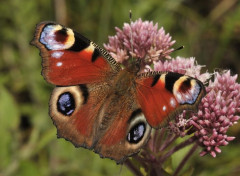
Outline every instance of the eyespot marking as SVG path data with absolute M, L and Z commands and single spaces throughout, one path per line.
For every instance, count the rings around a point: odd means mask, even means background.
M 185 93 L 191 89 L 191 85 L 189 77 L 188 79 L 187 79 L 181 83 L 180 88 L 179 86 L 179 91 Z
M 127 146 L 133 148 L 138 148 L 139 146 L 144 144 L 144 142 L 146 143 L 151 131 L 151 128 L 147 122 L 145 117 L 140 108 L 139 108 L 132 112 L 132 113 L 130 117 L 129 118 L 128 122 L 129 126 L 126 135 Z
M 87 86 L 85 84 L 81 84 L 80 86 L 79 84 L 80 90 L 81 88 L 82 95 L 84 99 L 83 104 L 86 104 L 89 97 L 89 94 Z
M 133 143 L 135 144 L 142 140 L 142 139 L 144 136 L 146 129 L 145 123 L 144 122 L 140 122 L 136 124 L 132 127 L 127 136 L 127 140 L 129 143 Z
M 66 42 L 68 37 L 67 30 L 66 28 L 63 28 L 60 30 L 55 31 L 55 40 L 60 43 L 65 43 Z
M 66 116 L 69 116 L 74 112 L 75 108 L 75 101 L 73 95 L 69 92 L 65 92 L 60 95 L 59 96 L 57 102 L 57 108 L 58 112 L 60 112 L 62 114 Z
M 75 40 L 74 37 L 73 31 L 70 29 L 57 24 L 55 24 L 49 23 L 51 24 L 47 24 L 43 29 L 40 35 L 40 37 L 39 42 L 43 44 L 47 49 L 52 50 L 61 50 L 70 48 L 73 44 Z
M 139 108 L 134 111 L 132 113 L 128 121 L 129 124 L 133 119 L 134 121 L 134 118 L 142 113 L 142 110 Z
M 194 104 L 197 99 L 198 96 L 201 90 L 200 82 L 199 84 L 195 79 L 190 79 L 186 77 L 188 76 L 184 76 L 178 80 L 174 86 L 174 95 L 175 95 L 177 100 L 179 104 Z

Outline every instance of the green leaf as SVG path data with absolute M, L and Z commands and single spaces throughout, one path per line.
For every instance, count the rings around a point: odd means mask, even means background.
M 0 149 L 0 159 L 1 157 L 0 164 L 0 168 L 3 168 L 10 162 L 12 153 L 11 150 L 13 146 L 12 145 L 15 139 L 13 137 L 17 130 L 17 128 L 19 121 L 19 113 L 18 108 L 14 100 L 12 95 L 1 85 L 0 86 L 0 126 L 1 124 L 0 131 L 1 136 Z
M 33 162 L 29 160 L 25 160 L 27 161 L 22 161 L 20 165 L 19 170 L 17 175 L 22 176 L 40 176 L 42 175 L 40 170 L 39 167 L 38 167 L 36 162 Z

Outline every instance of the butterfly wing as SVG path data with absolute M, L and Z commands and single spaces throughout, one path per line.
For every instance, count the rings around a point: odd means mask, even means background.
M 120 163 L 121 163 L 129 156 L 139 151 L 142 146 L 147 142 L 150 135 L 151 129 L 147 122 L 145 117 L 140 108 L 140 106 L 136 101 L 134 90 L 127 92 L 127 96 L 120 96 L 114 93 L 116 91 L 111 91 L 112 87 L 107 84 L 93 83 L 95 84 L 83 84 L 76 86 L 60 87 L 56 87 L 53 92 L 50 101 L 50 115 L 57 128 L 58 136 L 70 141 L 77 147 L 84 147 L 90 149 L 92 149 L 102 157 L 110 158 Z
M 97 139 L 95 139 L 99 122 L 98 114 L 110 89 L 111 82 L 120 70 L 120 66 L 116 62 L 107 52 L 83 36 L 72 30 L 61 25 L 51 22 L 43 22 L 37 25 L 34 39 L 31 43 L 40 49 L 40 54 L 43 58 L 42 63 L 42 74 L 47 82 L 57 85 L 57 86 L 53 91 L 50 101 L 50 115 L 57 128 L 58 136 L 70 141 L 77 147 L 81 146 L 92 149 Z
M 201 99 L 205 94 L 205 89 L 202 83 L 198 80 L 188 76 L 176 73 L 168 72 L 170 73 L 150 72 L 148 73 L 144 73 L 139 75 L 136 81 L 137 97 L 138 101 L 141 106 L 142 110 L 145 115 L 150 126 L 154 128 L 159 128 L 164 125 L 167 121 L 183 110 L 196 110 Z
M 100 125 L 98 129 L 98 134 L 100 134 L 98 137 L 98 141 L 94 147 L 94 151 L 100 154 L 101 157 L 105 157 L 113 159 L 118 163 L 122 163 L 126 158 L 138 152 L 147 142 L 149 138 L 151 132 L 151 128 L 147 122 L 145 117 L 139 105 L 136 100 L 135 93 L 135 88 L 132 87 L 131 91 L 127 92 L 123 92 L 126 94 L 123 96 L 119 96 L 113 93 L 106 99 L 104 105 L 101 110 L 99 118 L 102 119 Z
M 120 69 L 119 64 L 103 49 L 80 34 L 76 32 L 71 29 L 55 23 L 51 22 L 44 22 L 37 25 L 34 39 L 31 43 L 40 49 L 40 54 L 43 58 L 42 65 L 42 74 L 46 81 L 53 84 L 62 86 L 67 85 L 74 85 L 90 83 L 101 82 L 106 80 L 106 77 L 110 78 L 116 74 Z
M 98 114 L 105 100 L 107 93 L 111 87 L 105 83 L 96 83 L 92 84 L 83 84 L 75 86 L 61 87 L 57 87 L 53 90 L 50 101 L 50 115 L 54 123 L 57 128 L 58 137 L 62 137 L 70 141 L 77 147 L 83 147 L 91 149 L 96 141 L 97 132 L 96 130 L 100 122 L 99 121 Z

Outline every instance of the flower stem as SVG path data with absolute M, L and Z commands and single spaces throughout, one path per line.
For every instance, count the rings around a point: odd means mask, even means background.
M 190 138 L 174 147 L 170 150 L 164 155 L 162 156 L 160 160 L 162 164 L 168 157 L 169 157 L 174 153 L 179 150 L 187 146 L 188 145 L 193 144 L 191 143 L 195 142 L 195 136 L 194 136 Z
M 156 148 L 155 146 L 156 149 L 160 148 L 161 145 L 163 140 L 164 136 L 166 130 L 163 128 L 159 131 L 161 132 L 155 131 L 156 139 L 155 138 L 156 144 Z
M 140 157 L 139 155 L 136 155 L 132 157 L 139 162 L 146 170 L 148 167 L 147 163 L 151 163 L 152 161 L 147 158 L 144 158 L 144 156 Z
M 190 157 L 196 150 L 198 146 L 198 145 L 196 142 L 186 155 L 181 162 L 175 171 L 173 175 L 173 176 L 177 176 L 178 175 L 180 171 L 183 167 Z
M 132 173 L 137 176 L 143 176 L 143 175 L 138 168 L 135 167 L 129 159 L 128 159 L 124 162 L 124 166 L 125 164 L 127 168 L 128 166 L 129 170 L 131 170 Z
M 169 136 L 169 137 L 164 143 L 159 150 L 162 151 L 164 150 L 175 141 L 178 137 L 179 136 L 175 135 L 173 136 Z

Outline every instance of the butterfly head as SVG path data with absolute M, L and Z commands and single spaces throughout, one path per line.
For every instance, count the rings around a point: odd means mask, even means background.
M 142 59 L 138 58 L 136 59 L 134 59 L 130 62 L 128 64 L 126 68 L 127 71 L 132 73 L 135 74 L 136 74 L 140 71 L 141 67 Z

